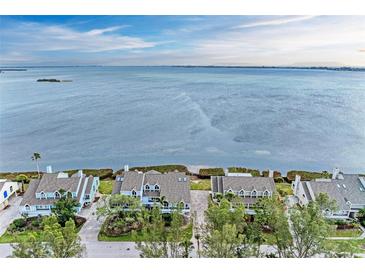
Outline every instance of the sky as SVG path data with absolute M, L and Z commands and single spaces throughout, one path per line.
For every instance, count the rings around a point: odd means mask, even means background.
M 298 15 L 294 16 L 0 16 L 0 66 L 57 65 L 175 65 L 292 66 L 356 66 L 365 67 L 365 16 L 315 16 Z

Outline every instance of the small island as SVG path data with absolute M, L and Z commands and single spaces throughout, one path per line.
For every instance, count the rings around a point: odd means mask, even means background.
M 72 80 L 66 80 L 52 79 L 38 79 L 37 82 L 72 82 Z

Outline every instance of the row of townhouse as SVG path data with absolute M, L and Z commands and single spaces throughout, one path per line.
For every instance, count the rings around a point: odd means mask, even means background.
M 112 193 L 115 194 L 122 194 L 139 198 L 144 206 L 151 207 L 156 204 L 161 204 L 161 209 L 163 213 L 168 213 L 177 208 L 181 208 L 183 213 L 188 214 L 191 210 L 190 177 L 181 172 L 169 172 L 163 174 L 153 170 L 144 173 L 139 171 L 129 171 L 126 165 L 124 174 L 116 177 Z M 214 198 L 218 193 L 225 194 L 231 192 L 243 198 L 248 214 L 254 214 L 253 207 L 257 200 L 263 197 L 271 197 L 275 191 L 275 184 L 272 177 L 252 177 L 251 174 L 243 173 L 228 173 L 227 176 L 211 176 L 212 189 L 211 193 Z
M 139 171 L 129 171 L 126 165 L 123 174 L 115 177 L 112 194 L 122 194 L 138 198 L 144 206 L 151 207 L 157 204 L 161 206 L 161 212 L 168 213 L 177 208 L 181 209 L 184 214 L 189 214 L 191 210 L 190 177 L 182 172 L 175 172 L 161 173 L 153 170 L 144 173 Z M 71 196 L 79 202 L 78 213 L 84 207 L 90 205 L 94 199 L 99 185 L 99 178 L 85 175 L 81 170 L 71 176 L 64 172 L 53 173 L 51 167 L 47 167 L 47 172 L 39 179 L 32 180 L 20 204 L 20 212 L 30 216 L 45 215 L 50 214 L 55 202 L 60 198 L 62 194 Z M 305 205 L 314 200 L 321 193 L 325 193 L 337 202 L 338 208 L 335 212 L 329 210 L 325 211 L 326 216 L 330 218 L 342 219 L 353 218 L 360 209 L 365 208 L 365 176 L 354 174 L 345 174 L 335 168 L 331 179 L 318 179 L 310 181 L 302 181 L 298 174 L 292 184 L 293 191 L 299 205 Z M 276 190 L 272 172 L 269 172 L 269 177 L 253 177 L 248 173 L 228 173 L 224 176 L 211 176 L 211 194 L 214 199 L 219 194 L 224 195 L 228 193 L 232 193 L 242 198 L 248 214 L 254 214 L 254 206 L 260 198 L 272 197 Z M 6 207 L 9 197 L 16 194 L 19 188 L 18 183 L 0 179 L 0 209 Z

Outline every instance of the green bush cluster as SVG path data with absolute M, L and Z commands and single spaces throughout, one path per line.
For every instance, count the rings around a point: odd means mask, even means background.
M 253 169 L 242 167 L 228 167 L 228 172 L 233 173 L 249 173 L 253 176 L 256 177 L 260 177 L 260 171 L 257 169 Z
M 327 171 L 317 172 L 304 171 L 296 170 L 292 170 L 287 172 L 287 177 L 289 181 L 291 181 L 295 180 L 295 176 L 298 175 L 302 176 L 301 177 L 301 180 L 310 180 L 322 178 L 331 178 L 332 174 L 328 173 Z
M 140 171 L 145 172 L 153 170 L 157 171 L 161 173 L 173 172 L 177 170 L 177 171 L 182 172 L 188 173 L 188 170 L 186 166 L 182 165 L 160 165 L 156 166 L 152 166 L 136 167 L 132 167 L 128 170 L 134 171 L 136 170 Z M 117 173 L 119 172 L 121 171 L 117 171 Z
M 224 172 L 223 168 L 203 168 L 205 169 L 200 169 L 199 171 L 199 175 L 202 176 L 223 176 L 225 175 Z
M 106 169 L 83 169 L 83 173 L 87 175 L 85 176 L 90 176 L 99 177 L 100 179 L 101 180 L 111 178 L 113 177 L 113 170 L 109 168 L 104 168 Z M 69 174 L 70 176 L 78 172 L 78 170 L 67 170 L 63 172 L 65 172 Z
M 276 179 L 274 178 L 278 178 L 282 177 L 281 172 L 275 170 L 274 172 L 273 170 L 273 178 Z M 264 170 L 263 172 L 262 170 L 262 175 L 263 177 L 267 177 L 269 176 L 269 172 L 268 170 Z

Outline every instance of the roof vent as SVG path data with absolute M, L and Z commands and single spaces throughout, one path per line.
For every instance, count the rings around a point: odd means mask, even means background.
M 339 189 L 341 187 L 338 183 L 337 186 Z
M 180 178 L 179 176 L 178 181 L 181 182 L 182 180 L 181 176 Z
M 346 189 L 346 185 L 344 184 L 342 184 L 343 188 Z

